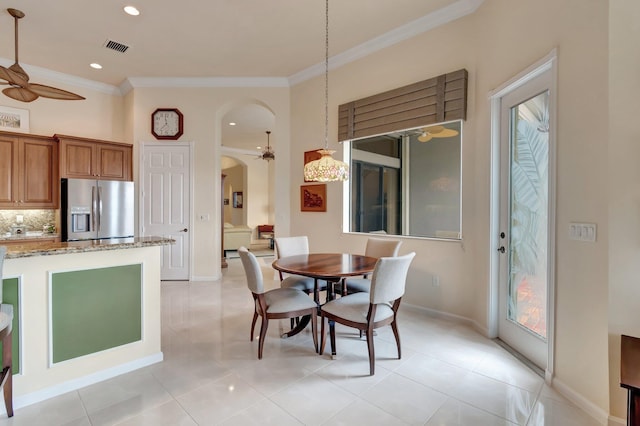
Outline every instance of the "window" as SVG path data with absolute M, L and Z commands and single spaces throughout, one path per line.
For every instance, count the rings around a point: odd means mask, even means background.
M 349 232 L 380 233 L 434 238 L 461 239 L 461 162 L 462 120 L 439 124 L 350 141 L 351 177 L 349 184 Z

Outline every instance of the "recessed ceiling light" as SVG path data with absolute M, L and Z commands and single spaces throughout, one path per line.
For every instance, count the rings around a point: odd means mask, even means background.
M 231 126 L 234 126 L 238 123 L 232 122 L 227 123 Z
M 90 66 L 91 67 L 95 69 L 100 69 L 104 68 L 98 63 L 91 63 Z
M 125 6 L 124 9 L 125 12 L 130 15 L 134 16 L 138 16 L 140 13 L 138 9 L 136 7 L 132 6 Z

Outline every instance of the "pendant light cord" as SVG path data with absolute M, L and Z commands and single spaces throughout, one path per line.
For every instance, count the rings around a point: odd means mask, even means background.
M 326 0 L 325 17 L 325 78 L 325 150 L 329 149 L 328 148 L 328 84 L 329 62 L 329 0 Z

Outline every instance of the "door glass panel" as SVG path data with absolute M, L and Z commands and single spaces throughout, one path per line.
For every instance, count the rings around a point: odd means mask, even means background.
M 548 171 L 549 139 L 549 93 L 546 91 L 512 108 L 510 116 L 510 190 L 510 224 L 508 306 L 508 319 L 524 327 L 537 335 L 547 338 L 547 257 L 548 237 L 547 233 L 548 215 Z

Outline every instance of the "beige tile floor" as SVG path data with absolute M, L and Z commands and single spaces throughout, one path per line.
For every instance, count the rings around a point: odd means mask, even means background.
M 164 362 L 36 404 L 17 410 L 13 419 L 0 418 L 0 425 L 59 426 L 112 425 L 279 425 L 532 425 L 590 426 L 598 423 L 543 383 L 542 379 L 497 345 L 466 326 L 427 316 L 422 312 L 402 305 L 399 321 L 403 353 L 402 360 L 396 359 L 395 343 L 390 328 L 380 329 L 376 338 L 376 375 L 369 377 L 366 343 L 350 329 L 338 327 L 338 360 L 314 354 L 309 330 L 289 339 L 280 339 L 278 334 L 287 329 L 288 321 L 272 322 L 267 336 L 263 360 L 257 360 L 257 343 L 249 341 L 252 302 L 239 259 L 231 259 L 222 281 L 205 283 L 168 282 L 162 283 L 162 345 Z M 269 258 L 260 258 L 268 285 L 275 286 Z

